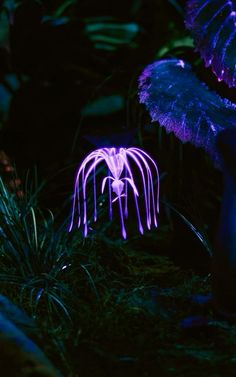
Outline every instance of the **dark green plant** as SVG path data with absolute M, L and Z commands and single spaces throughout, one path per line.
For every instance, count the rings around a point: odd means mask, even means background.
M 65 224 L 57 229 L 55 224 L 53 215 L 49 210 L 44 213 L 33 204 L 33 195 L 30 201 L 26 202 L 26 198 L 18 199 L 15 195 L 8 192 L 2 180 L 0 180 L 0 191 L 1 195 L 0 206 L 0 221 L 1 243 L 0 247 L 1 263 L 0 282 L 4 285 L 14 285 L 18 293 L 19 300 L 23 303 L 23 299 L 29 301 L 32 312 L 36 315 L 40 303 L 47 311 L 50 316 L 56 313 L 71 318 L 66 302 L 71 299 L 72 293 L 68 288 L 67 282 L 67 271 L 71 268 L 70 257 L 71 251 L 69 248 L 67 233 L 63 230 Z

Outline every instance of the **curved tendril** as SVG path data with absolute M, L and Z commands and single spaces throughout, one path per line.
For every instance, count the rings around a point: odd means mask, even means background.
M 121 198 L 119 195 L 118 199 L 119 205 L 120 214 L 121 224 L 121 229 L 123 238 L 126 239 L 127 236 L 125 227 L 124 223 L 123 210 L 122 205 Z
M 157 165 L 153 159 L 144 151 L 138 148 L 134 147 L 130 148 L 130 149 L 137 152 L 141 155 L 143 155 L 151 161 L 156 171 L 157 175 L 157 207 L 157 211 L 159 214 L 159 200 L 160 186 L 159 181 L 160 183 L 159 171 Z M 145 162 L 147 161 L 144 158 Z
M 154 195 L 153 180 L 152 172 L 147 162 L 143 156 L 136 150 L 133 150 L 132 153 L 142 160 L 146 168 L 148 184 L 148 207 L 150 211 L 150 223 L 151 221 L 151 208 L 150 201 L 152 198 L 153 213 L 154 225 L 157 226 L 156 210 L 155 203 Z M 159 182 L 158 183 L 159 185 Z
M 101 192 L 103 195 L 105 187 L 107 180 L 111 179 L 112 180 L 114 181 L 115 179 L 111 176 L 107 176 L 103 179 L 101 187 Z
M 93 171 L 93 185 L 94 201 L 94 220 L 96 223 L 97 217 L 97 205 L 96 190 L 96 166 L 95 164 Z M 97 160 L 97 157 L 96 158 Z
M 111 184 L 111 180 L 108 180 L 108 192 L 109 208 L 109 219 L 112 220 L 112 214 L 113 216 L 112 209 L 112 199 Z
M 149 200 L 150 193 L 151 192 L 147 191 L 146 185 L 146 181 L 144 173 L 143 168 L 138 159 L 133 153 L 130 147 L 127 151 L 127 153 L 135 162 L 138 167 L 142 177 L 143 186 L 144 190 L 144 195 L 146 214 L 146 221 L 148 229 L 150 229 L 151 224 L 150 207 L 150 198 Z M 148 181 L 149 181 L 149 177 L 148 177 Z M 148 187 L 149 189 L 149 184 Z M 147 175 L 148 176 L 148 173 Z
M 128 184 L 126 179 L 125 182 L 125 207 L 124 212 L 125 218 L 128 218 Z M 127 178 L 127 169 L 125 166 L 125 178 Z
M 86 194 L 86 186 L 88 177 L 92 170 L 94 170 L 94 174 L 95 174 L 95 170 L 98 163 L 102 161 L 102 159 L 98 158 L 98 154 L 94 152 L 87 156 L 81 165 L 77 173 L 75 183 L 74 196 L 71 220 L 69 231 L 71 231 L 73 226 L 75 214 L 75 203 L 77 198 L 78 200 L 78 228 L 80 227 L 81 223 L 81 218 L 80 195 L 80 178 L 82 174 L 82 176 L 81 181 L 82 179 L 82 186 L 83 208 L 83 217 L 84 231 L 84 235 L 87 236 L 87 217 Z M 95 159 L 95 163 L 94 161 L 90 166 L 86 172 L 87 163 Z M 94 202 L 96 206 L 96 197 Z M 95 215 L 96 215 L 96 210 L 94 211 Z M 96 188 L 93 189 L 96 190 Z
M 137 197 L 138 195 L 139 197 L 139 194 L 136 186 L 134 182 L 131 178 L 125 177 L 121 179 L 121 181 L 124 180 L 128 182 L 131 186 L 133 190 Z
M 134 148 L 133 153 L 137 154 L 139 157 L 144 163 L 146 167 L 149 177 L 148 181 L 150 180 L 152 202 L 153 208 L 153 214 L 154 222 L 155 226 L 157 226 L 157 222 L 156 209 L 158 214 L 159 210 L 159 173 L 157 167 L 155 163 L 150 157 L 151 156 L 146 155 L 146 153 L 140 150 L 137 149 L 139 148 Z M 140 152 L 142 152 L 148 157 L 149 157 L 153 164 L 155 168 L 157 175 L 157 208 L 155 205 L 154 192 L 153 181 L 153 177 L 152 172 L 147 162 Z
M 84 173 L 86 166 L 85 164 L 82 171 L 82 177 L 83 195 L 83 201 L 84 207 L 83 212 L 84 217 L 83 218 L 84 230 L 84 234 L 86 238 L 88 232 L 87 215 L 87 210 L 86 191 L 86 187 L 88 178 L 90 174 L 102 160 L 102 158 L 95 157 L 95 161 L 93 162 L 92 162 L 87 171 L 86 174 Z
M 82 184 L 83 202 L 83 218 L 84 232 L 84 236 L 87 237 L 88 230 L 87 221 L 87 215 L 86 198 L 86 186 L 85 175 L 84 171 L 86 166 L 84 164 L 82 171 Z
M 78 201 L 78 209 L 77 207 L 78 213 L 78 222 L 77 226 L 79 229 L 81 222 L 81 216 L 80 197 L 80 190 L 79 186 L 80 178 L 81 173 L 86 164 L 97 155 L 96 151 L 95 151 L 91 153 L 84 159 L 84 160 L 82 164 L 80 166 L 76 175 L 75 183 L 74 186 L 73 203 L 71 216 L 71 220 L 69 228 L 69 232 L 72 230 L 74 222 L 75 214 L 75 210 L 76 198 Z
M 132 190 L 133 192 L 135 204 L 138 220 L 138 224 L 140 233 L 143 234 L 143 228 L 140 215 L 139 207 L 138 203 L 137 196 L 133 190 Z M 122 157 L 124 161 L 124 165 L 127 169 L 128 174 L 132 181 L 133 181 L 133 176 L 127 160 L 128 159 L 125 159 L 122 155 Z
M 78 206 L 78 209 L 77 207 L 78 213 L 78 219 L 77 228 L 79 228 L 81 224 L 81 210 L 80 197 L 80 193 L 79 184 L 77 187 Z

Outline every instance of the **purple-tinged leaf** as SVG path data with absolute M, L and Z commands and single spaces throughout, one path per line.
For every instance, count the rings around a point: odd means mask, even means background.
M 210 155 L 215 163 L 219 165 L 218 156 L 215 146 L 216 135 L 224 128 L 236 128 L 236 104 L 232 103 L 226 99 L 222 99 L 219 95 L 212 91 L 195 76 L 191 69 L 191 66 L 181 60 L 174 59 L 157 61 L 146 67 L 139 79 L 139 94 L 140 102 L 145 104 L 153 121 L 158 121 L 162 127 L 163 125 L 167 132 L 172 132 L 183 142 L 189 142 L 198 147 L 204 148 Z
M 205 62 L 206 66 L 210 66 L 220 82 L 223 79 L 230 88 L 236 86 L 236 73 L 235 69 L 236 61 L 236 1 L 216 0 L 189 0 L 187 4 L 186 27 L 191 30 L 195 43 L 197 49 L 200 53 Z

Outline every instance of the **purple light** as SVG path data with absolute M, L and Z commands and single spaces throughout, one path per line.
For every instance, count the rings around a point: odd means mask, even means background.
M 76 175 L 73 199 L 72 213 L 69 231 L 74 227 L 76 212 L 78 213 L 78 221 L 77 225 L 78 229 L 82 224 L 85 238 L 88 233 L 87 206 L 87 201 L 86 192 L 88 179 L 91 173 L 93 177 L 94 215 L 94 223 L 97 219 L 97 202 L 96 193 L 97 195 L 96 169 L 99 164 L 105 163 L 108 169 L 108 173 L 103 179 L 101 185 L 101 193 L 103 194 L 108 185 L 109 218 L 112 219 L 113 211 L 113 205 L 118 205 L 121 224 L 121 234 L 125 240 L 127 235 L 125 225 L 125 219 L 128 218 L 128 197 L 129 193 L 128 188 L 131 189 L 136 211 L 138 227 L 141 234 L 143 234 L 143 226 L 139 207 L 140 193 L 142 193 L 144 198 L 145 216 L 144 220 L 148 229 L 150 229 L 153 223 L 157 228 L 157 217 L 159 210 L 159 174 L 157 166 L 153 159 L 147 153 L 140 149 L 135 147 L 129 148 L 111 148 L 106 148 L 98 149 L 90 153 L 84 160 L 80 166 Z M 139 171 L 141 180 L 140 192 L 139 193 L 132 168 L 133 164 L 138 168 L 134 171 Z

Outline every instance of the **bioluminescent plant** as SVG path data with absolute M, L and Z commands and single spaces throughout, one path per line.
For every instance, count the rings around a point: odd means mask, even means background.
M 159 211 L 159 175 L 157 166 L 154 160 L 144 151 L 136 147 L 128 148 L 118 148 L 112 147 L 98 149 L 92 152 L 84 159 L 79 168 L 76 176 L 75 183 L 71 221 L 68 231 L 71 231 L 75 222 L 76 210 L 78 215 L 77 228 L 83 225 L 84 235 L 86 237 L 88 233 L 87 194 L 87 186 L 90 175 L 92 175 L 93 185 L 93 218 L 95 223 L 97 219 L 97 187 L 96 170 L 99 164 L 105 164 L 108 170 L 108 174 L 103 178 L 100 187 L 102 195 L 107 187 L 108 189 L 108 195 L 109 217 L 111 221 L 113 214 L 113 204 L 118 203 L 121 225 L 121 232 L 124 239 L 126 239 L 127 235 L 125 224 L 125 219 L 128 218 L 128 200 L 131 192 L 136 210 L 137 220 L 139 232 L 143 235 L 143 223 L 140 212 L 139 201 L 141 196 L 143 196 L 145 211 L 145 224 L 149 230 L 153 224 L 157 228 L 157 215 Z M 137 182 L 140 178 L 141 185 L 140 190 Z M 132 170 L 135 165 L 135 172 Z
M 196 47 L 204 60 L 207 67 L 210 66 L 217 77 L 219 81 L 224 80 L 229 87 L 235 87 L 236 85 L 235 53 L 236 45 L 236 4 L 235 0 L 189 0 L 187 3 L 186 26 L 191 32 L 195 42 Z
M 183 142 L 190 142 L 197 147 L 202 147 L 212 158 L 218 165 L 219 155 L 216 149 L 216 137 L 220 131 L 231 128 L 235 128 L 236 122 L 236 105 L 227 99 L 223 99 L 216 93 L 212 91 L 196 77 L 189 64 L 180 59 L 169 59 L 155 62 L 144 69 L 139 81 L 139 94 L 140 102 L 145 104 L 153 121 L 158 121 L 161 126 L 165 127 L 167 132 L 172 132 Z
M 195 146 L 204 148 L 210 155 L 214 161 L 216 166 L 222 170 L 224 181 L 224 190 L 218 231 L 216 237 L 213 253 L 212 273 L 213 287 L 213 295 L 217 310 L 227 317 L 236 319 L 236 104 L 222 98 L 211 90 L 195 76 L 190 65 L 181 60 L 173 59 L 158 61 L 145 68 L 140 78 L 139 87 L 139 94 L 140 102 L 144 103 L 150 114 L 153 121 L 158 121 L 168 132 L 172 132 L 183 142 L 190 142 Z M 236 86 L 236 1 L 214 0 L 188 0 L 187 5 L 186 26 L 190 29 L 197 47 L 207 66 L 211 66 L 219 81 L 224 80 L 229 87 Z

